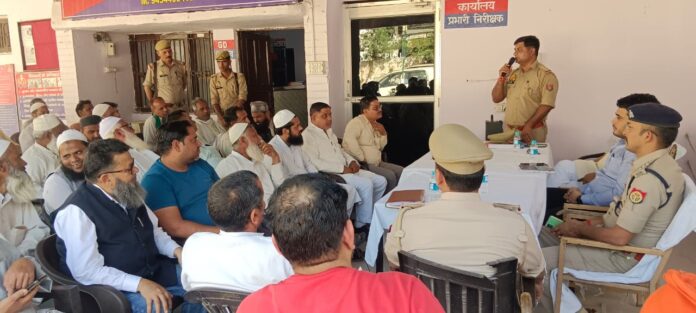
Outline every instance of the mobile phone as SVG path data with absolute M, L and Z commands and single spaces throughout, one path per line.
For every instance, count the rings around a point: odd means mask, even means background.
M 39 278 L 35 280 L 26 287 L 27 291 L 31 291 L 39 286 L 41 282 L 48 278 L 46 275 L 44 275 Z

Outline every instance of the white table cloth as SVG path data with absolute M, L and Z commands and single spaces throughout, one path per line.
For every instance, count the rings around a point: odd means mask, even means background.
M 491 160 L 486 161 L 486 174 L 489 182 L 487 187 L 480 190 L 482 200 L 494 203 L 501 203 L 519 205 L 523 215 L 537 233 L 541 230 L 546 206 L 546 186 L 547 172 L 524 171 L 519 169 L 519 164 L 524 162 L 554 164 L 550 147 L 539 149 L 540 155 L 528 155 L 526 149 L 516 149 L 511 145 L 489 145 L 494 154 Z M 374 213 L 371 222 L 365 256 L 365 260 L 368 265 L 374 266 L 378 255 L 380 239 L 396 218 L 398 213 L 398 209 L 387 208 L 385 204 L 391 193 L 388 193 L 375 203 Z M 423 189 L 427 191 L 430 178 L 435 167 L 431 154 L 427 153 L 407 167 L 404 170 L 397 186 L 394 190 Z M 437 195 L 426 192 L 426 202 L 436 199 Z

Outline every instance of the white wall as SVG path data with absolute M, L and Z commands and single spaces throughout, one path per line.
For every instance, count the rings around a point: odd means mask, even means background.
M 506 28 L 448 29 L 442 33 L 442 100 L 440 110 L 440 123 L 462 123 L 483 137 L 484 121 L 493 111 L 490 93 L 499 68 L 512 54 L 514 40 L 521 35 L 535 34 L 541 41 L 541 61 L 554 71 L 559 79 L 560 88 L 555 109 L 550 114 L 549 124 L 550 130 L 549 140 L 554 148 L 554 158 L 560 160 L 605 150 L 613 140 L 610 123 L 617 99 L 630 93 L 639 92 L 653 93 L 664 103 L 677 109 L 684 117 L 678 141 L 686 146 L 684 132 L 696 136 L 696 109 L 693 105 L 693 74 L 696 70 L 693 54 L 696 48 L 692 33 L 696 26 L 693 18 L 696 14 L 696 1 L 629 0 L 611 1 L 590 0 L 580 1 L 529 0 L 509 2 L 509 23 Z M 689 158 L 696 169 L 696 151 L 690 150 Z
M 348 50 L 344 51 L 343 42 L 343 33 L 344 29 L 343 22 L 343 6 L 341 1 L 329 1 L 327 8 L 327 20 L 333 21 L 327 25 L 328 37 L 328 59 L 330 70 L 328 79 L 330 96 L 327 102 L 335 108 L 332 110 L 333 116 L 333 130 L 337 135 L 342 136 L 347 122 L 352 116 L 345 116 L 345 98 L 344 69 L 344 55 Z
M 300 29 L 294 30 L 287 30 L 271 31 L 269 34 L 272 39 L 285 39 L 286 43 L 286 48 L 293 49 L 295 66 L 295 81 L 306 81 L 305 63 L 304 30 Z
M 18 27 L 18 22 L 47 19 L 51 19 L 52 5 L 52 0 L 28 0 L 20 1 L 4 0 L 0 2 L 0 16 L 6 16 L 8 19 L 11 42 L 11 53 L 0 53 L 0 64 L 15 64 L 15 71 L 19 72 L 23 72 L 23 66 L 22 57 Z
M 103 42 L 97 42 L 93 37 L 94 31 L 73 31 L 73 44 L 76 63 L 76 70 L 79 99 L 89 99 L 95 104 L 107 101 L 119 104 L 119 111 L 125 119 L 130 121 L 135 107 L 135 93 L 130 48 L 127 34 L 115 33 L 108 33 L 115 46 L 115 56 L 107 56 Z M 72 122 L 77 121 L 77 117 L 74 111 L 77 101 L 68 102 L 66 98 L 65 108 L 68 119 Z M 118 72 L 104 73 L 104 67 L 115 67 Z

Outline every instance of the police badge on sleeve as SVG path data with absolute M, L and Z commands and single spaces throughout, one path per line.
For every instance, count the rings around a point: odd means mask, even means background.
M 631 202 L 635 204 L 639 204 L 643 202 L 646 196 L 646 193 L 636 188 L 632 188 L 631 192 L 629 193 L 629 197 L 628 197 Z

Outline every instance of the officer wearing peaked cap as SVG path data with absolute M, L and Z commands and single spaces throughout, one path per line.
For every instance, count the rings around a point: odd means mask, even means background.
M 235 73 L 231 68 L 231 58 L 228 51 L 225 50 L 216 52 L 216 61 L 220 72 L 210 76 L 209 90 L 210 94 L 210 101 L 221 124 L 224 124 L 222 117 L 224 111 L 230 107 L 235 106 L 242 107 L 247 100 L 247 83 L 244 74 L 240 73 Z
M 174 105 L 175 109 L 185 109 L 188 101 L 186 92 L 187 82 L 187 71 L 184 63 L 174 59 L 171 45 L 169 40 L 159 40 L 154 47 L 159 58 L 157 62 L 149 64 L 143 85 L 149 104 L 157 97 L 162 97 L 166 103 L 170 103 Z
M 496 271 L 486 263 L 508 257 L 516 257 L 519 261 L 519 269 L 521 274 L 527 277 L 537 278 L 539 287 L 543 279 L 545 266 L 542 254 L 535 233 L 522 217 L 516 212 L 496 207 L 481 200 L 478 190 L 484 176 L 484 161 L 492 158 L 493 153 L 483 142 L 464 126 L 453 124 L 447 124 L 436 129 L 429 138 L 429 146 L 436 165 L 436 181 L 442 192 L 441 199 L 428 203 L 421 207 L 412 209 L 402 208 L 387 237 L 385 251 L 391 265 L 398 265 L 397 251 L 403 250 L 432 261 L 456 268 L 490 276 Z
M 653 249 L 671 222 L 683 200 L 684 180 L 680 167 L 668 152 L 677 135 L 682 117 L 677 111 L 665 105 L 654 103 L 644 103 L 628 107 L 628 120 L 624 133 L 626 140 L 626 149 L 636 155 L 628 180 L 621 197 L 612 202 L 608 211 L 602 216 L 583 222 L 572 220 L 563 223 L 551 231 L 560 236 L 585 238 L 615 245 L 627 245 Z M 600 272 L 615 272 L 622 273 L 628 271 L 642 258 L 642 254 L 628 253 L 618 253 L 613 251 L 570 246 L 565 251 L 565 266 L 573 269 Z M 557 239 L 543 235 L 547 232 L 542 231 L 542 243 L 544 256 L 549 267 L 556 267 L 558 263 L 558 254 Z M 551 312 L 553 308 L 550 291 L 545 287 L 544 297 L 535 312 Z

